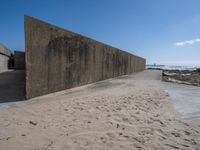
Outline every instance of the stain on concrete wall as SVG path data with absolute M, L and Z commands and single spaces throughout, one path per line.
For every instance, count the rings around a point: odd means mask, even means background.
M 26 16 L 25 19 L 26 60 L 26 95 L 27 99 L 46 94 L 70 88 L 94 82 L 135 72 L 145 70 L 145 59 L 128 53 L 91 39 L 83 36 L 60 28 L 53 25 L 48 24 L 39 20 Z

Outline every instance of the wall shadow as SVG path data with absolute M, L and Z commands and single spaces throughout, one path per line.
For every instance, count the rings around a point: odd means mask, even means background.
M 23 70 L 10 70 L 12 71 L 3 72 L 5 73 L 0 73 L 0 103 L 13 102 L 25 100 L 25 71 Z

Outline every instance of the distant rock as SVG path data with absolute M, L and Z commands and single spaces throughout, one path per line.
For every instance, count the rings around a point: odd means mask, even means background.
M 190 71 L 191 70 L 163 70 L 162 76 L 162 80 L 167 82 L 171 82 L 190 85 L 196 86 L 200 86 L 200 68 L 198 68 L 198 69 Z

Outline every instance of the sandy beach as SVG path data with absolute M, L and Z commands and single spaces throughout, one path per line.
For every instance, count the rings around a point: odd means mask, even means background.
M 155 71 L 149 71 L 147 70 L 140 73 L 136 73 L 131 75 L 115 78 L 92 84 L 36 98 L 23 102 L 23 105 L 14 106 L 6 109 L 0 109 L 0 149 L 5 150 L 95 150 L 158 150 L 172 150 L 176 149 L 187 150 L 196 150 L 200 149 L 200 126 L 193 125 L 192 123 L 182 119 L 182 116 L 174 108 L 171 102 L 170 94 L 164 91 L 154 80 L 161 78 L 161 72 Z

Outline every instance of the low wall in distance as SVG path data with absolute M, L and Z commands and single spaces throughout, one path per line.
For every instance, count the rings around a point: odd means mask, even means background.
M 24 70 L 25 68 L 25 52 L 19 51 L 14 51 L 14 67 L 15 69 L 19 69 Z
M 60 28 L 53 25 L 48 24 L 39 20 L 26 16 L 25 19 L 25 32 L 26 54 L 26 97 L 27 99 L 46 94 L 70 88 L 102 80 L 136 72 L 141 71 L 145 69 L 145 59 L 128 53 L 91 39 L 83 36 Z

